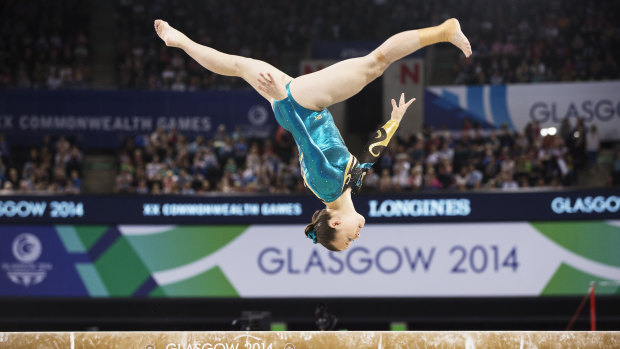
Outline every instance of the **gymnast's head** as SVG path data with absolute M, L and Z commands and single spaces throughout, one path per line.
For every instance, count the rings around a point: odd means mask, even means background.
M 329 250 L 334 251 L 339 251 L 346 250 L 351 244 L 355 240 L 360 236 L 359 232 L 365 223 L 364 217 L 355 211 L 351 212 L 343 212 L 327 209 L 317 210 L 313 215 L 312 222 L 305 227 L 305 235 L 315 243 L 319 243 Z

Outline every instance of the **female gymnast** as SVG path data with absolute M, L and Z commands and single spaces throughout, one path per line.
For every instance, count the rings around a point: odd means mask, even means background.
M 247 82 L 272 105 L 277 122 L 293 135 L 299 150 L 302 174 L 307 187 L 326 204 L 326 208 L 315 212 L 305 231 L 307 237 L 333 251 L 346 250 L 357 237 L 366 220 L 355 209 L 351 198 L 360 188 L 365 174 L 379 157 L 395 132 L 404 113 L 415 99 L 407 101 L 402 93 L 398 104 L 392 99 L 391 119 L 377 131 L 376 138 L 371 140 L 359 160 L 348 151 L 327 107 L 350 98 L 383 73 L 390 64 L 426 46 L 441 42 L 449 42 L 456 45 L 468 58 L 472 52 L 469 42 L 461 30 L 459 22 L 455 19 L 450 19 L 437 26 L 398 33 L 388 39 L 368 55 L 339 62 L 322 70 L 295 78 L 291 77 L 265 62 L 244 57 L 226 54 L 209 47 L 196 43 L 164 21 L 157 19 L 154 23 L 156 32 L 167 46 L 180 48 L 205 68 L 220 75 L 241 77 Z

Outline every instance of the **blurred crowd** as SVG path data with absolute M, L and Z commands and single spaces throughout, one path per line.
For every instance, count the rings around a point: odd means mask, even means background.
M 523 82 L 599 80 L 620 78 L 620 28 L 614 16 L 620 11 L 618 2 L 602 1 L 517 0 L 501 1 L 479 0 L 468 1 L 466 6 L 455 0 L 425 1 L 403 0 L 365 0 L 363 6 L 352 6 L 348 3 L 328 0 L 306 1 L 261 0 L 239 3 L 227 1 L 170 1 L 120 0 L 118 14 L 118 79 L 120 87 L 174 90 L 229 89 L 246 85 L 241 79 L 218 76 L 208 72 L 180 50 L 166 48 L 149 25 L 154 18 L 163 18 L 198 42 L 224 52 L 264 60 L 282 69 L 292 67 L 291 75 L 297 75 L 297 63 L 286 62 L 287 53 L 305 53 L 312 42 L 336 40 L 370 40 L 381 41 L 400 31 L 438 24 L 450 17 L 460 18 L 474 50 L 473 58 L 459 60 L 451 74 L 455 84 L 494 84 Z
M 531 123 L 521 132 L 513 132 L 504 127 L 498 130 L 486 131 L 466 121 L 463 129 L 458 132 L 425 128 L 422 132 L 411 134 L 401 132 L 397 134 L 379 160 L 364 178 L 364 192 L 424 192 L 440 190 L 453 190 L 539 188 L 559 188 L 577 184 L 577 174 L 588 175 L 597 170 L 600 144 L 596 127 L 586 128 L 582 122 L 572 125 L 567 122 L 557 131 L 541 130 L 537 123 Z M 191 139 L 173 129 L 167 131 L 160 127 L 151 134 L 128 137 L 119 152 L 118 167 L 114 191 L 118 193 L 161 194 L 252 193 L 272 194 L 307 193 L 301 174 L 296 146 L 289 133 L 280 129 L 273 139 L 247 138 L 239 127 L 231 131 L 220 125 L 212 138 L 195 137 Z M 65 137 L 44 137 L 41 147 L 11 148 L 0 134 L 0 193 L 77 194 L 81 192 L 83 154 L 78 146 Z M 620 185 L 620 150 L 612 158 L 609 184 Z
M 537 123 L 531 123 L 521 132 L 514 132 L 504 128 L 488 132 L 467 121 L 462 131 L 456 132 L 426 128 L 418 134 L 400 134 L 394 138 L 380 159 L 364 178 L 364 190 L 381 192 L 449 190 L 538 188 L 571 186 L 576 184 L 579 170 L 596 167 L 600 144 L 596 127 L 586 128 L 582 121 L 573 126 L 567 122 L 556 132 L 541 130 Z M 289 133 L 280 130 L 274 139 L 247 139 L 239 128 L 229 132 L 221 125 L 213 138 L 204 139 L 200 136 L 190 140 L 175 130 L 165 131 L 160 128 L 155 133 L 128 138 L 118 158 L 120 171 L 116 179 L 116 192 L 147 194 L 189 194 L 213 192 L 231 193 L 306 193 L 300 170 L 297 149 Z M 613 166 L 620 166 L 619 160 Z
M 522 83 L 553 81 L 579 81 L 620 79 L 620 26 L 615 15 L 620 12 L 620 3 L 613 1 L 552 0 L 548 1 L 503 1 L 491 2 L 479 0 L 465 6 L 477 12 L 469 18 L 472 20 L 462 24 L 465 28 L 474 49 L 474 54 L 471 59 L 461 59 L 454 69 L 454 84 L 489 84 Z M 486 5 L 475 7 L 476 3 Z
M 287 132 L 279 132 L 275 139 L 247 139 L 239 127 L 230 132 L 221 124 L 213 138 L 208 139 L 198 136 L 191 140 L 173 129 L 166 132 L 161 127 L 151 134 L 128 138 L 120 152 L 119 161 L 120 172 L 117 177 L 115 192 L 147 194 L 188 194 L 212 192 L 228 193 L 233 192 L 278 193 L 305 192 L 295 147 L 291 137 Z
M 1 20 L 0 27 L 0 87 L 35 88 L 59 89 L 66 88 L 84 88 L 88 86 L 90 70 L 90 53 L 88 35 L 90 24 L 90 2 L 78 0 L 33 1 L 3 0 L 0 5 Z
M 364 6 L 352 6 L 344 2 L 324 0 L 304 1 L 262 0 L 239 2 L 220 0 L 209 1 L 119 0 L 119 8 L 116 20 L 117 26 L 118 79 L 120 87 L 175 90 L 179 91 L 205 89 L 227 89 L 247 86 L 241 79 L 219 76 L 208 72 L 180 50 L 166 48 L 155 33 L 152 24 L 155 17 L 164 19 L 199 43 L 211 46 L 223 52 L 264 60 L 284 70 L 289 66 L 293 66 L 291 74 L 297 74 L 298 62 L 288 62 L 282 57 L 291 52 L 298 58 L 305 55 L 309 42 L 322 39 L 344 40 L 348 39 L 357 40 L 374 37 L 381 26 L 387 24 L 384 12 L 386 0 L 365 1 Z
M 466 6 L 455 0 L 424 1 L 414 0 L 365 0 L 353 7 L 347 2 L 324 0 L 306 1 L 260 0 L 240 2 L 220 0 L 201 1 L 193 0 L 118 0 L 114 5 L 113 21 L 116 30 L 110 34 L 116 44 L 116 62 L 116 81 L 119 88 L 186 90 L 223 89 L 247 87 L 242 80 L 210 74 L 180 50 L 166 48 L 153 31 L 154 18 L 164 18 L 196 41 L 225 52 L 264 60 L 293 75 L 298 73 L 298 60 L 308 56 L 312 42 L 342 40 L 381 41 L 400 31 L 435 25 L 450 17 L 460 18 L 474 50 L 474 55 L 468 60 L 461 56 L 450 75 L 455 84 L 493 84 L 527 82 L 620 79 L 620 28 L 614 16 L 620 12 L 620 3 L 614 1 L 548 0 L 470 0 Z M 91 66 L 91 46 L 98 43 L 88 41 L 92 18 L 91 2 L 79 0 L 33 1 L 5 0 L 0 6 L 0 87 L 39 88 L 85 88 L 90 84 Z
M 390 152 L 382 157 L 377 167 L 365 176 L 365 188 L 384 191 L 456 189 L 460 190 L 486 188 L 510 190 L 520 188 L 570 186 L 576 184 L 578 170 L 587 166 L 586 139 L 595 139 L 596 131 L 586 132 L 583 123 L 578 123 L 575 127 L 564 130 L 565 134 L 544 135 L 537 123 L 531 123 L 521 132 L 514 132 L 505 127 L 498 130 L 484 131 L 476 125 L 466 122 L 462 131 L 456 132 L 426 128 L 421 133 L 398 138 L 393 144 Z
M 83 153 L 76 144 L 70 142 L 68 138 L 63 136 L 54 139 L 50 136 L 45 136 L 42 140 L 40 146 L 24 148 L 20 147 L 10 147 L 5 140 L 4 136 L 0 134 L 0 194 L 80 194 L 82 186 L 82 173 Z
M 240 2 L 221 0 L 117 0 L 113 19 L 118 88 L 185 91 L 234 89 L 247 86 L 241 79 L 219 76 L 207 71 L 180 50 L 167 48 L 154 33 L 153 18 L 163 18 L 196 41 L 230 53 L 264 60 L 296 76 L 298 59 L 308 56 L 312 41 L 383 40 L 396 32 L 438 24 L 448 17 L 459 17 L 475 51 L 469 60 L 453 49 L 457 62 L 449 77 L 457 84 L 489 84 L 620 79 L 620 26 L 614 16 L 620 12 L 620 2 L 581 0 L 471 0 L 465 5 L 457 0 L 419 1 L 364 0 L 359 4 L 326 0 L 305 1 L 259 0 Z M 416 134 L 399 133 L 380 160 L 364 178 L 365 190 L 382 192 L 450 189 L 552 187 L 575 185 L 578 174 L 596 167 L 600 143 L 596 128 L 586 128 L 581 121 L 573 125 L 567 122 L 553 134 L 533 123 L 516 133 L 505 128 L 486 132 L 468 121 L 460 131 L 426 129 Z M 289 133 L 281 130 L 271 139 L 248 138 L 239 128 L 230 131 L 220 127 L 213 138 L 196 137 L 161 128 L 151 134 L 128 138 L 119 151 L 115 192 L 186 194 L 216 192 L 306 193 L 299 167 L 297 149 Z M 92 68 L 90 35 L 92 2 L 79 0 L 31 1 L 4 0 L 0 6 L 0 87 L 63 89 L 88 87 Z M 82 150 L 67 137 L 45 138 L 37 148 L 13 149 L 0 135 L 0 189 L 4 192 L 79 193 L 82 186 Z M 612 161 L 611 182 L 620 186 L 620 151 Z

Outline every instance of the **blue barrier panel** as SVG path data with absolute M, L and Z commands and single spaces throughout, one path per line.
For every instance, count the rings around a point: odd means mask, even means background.
M 4 133 L 11 145 L 26 145 L 37 144 L 43 135 L 71 135 L 83 146 L 89 148 L 116 148 L 121 140 L 130 135 L 152 133 L 159 125 L 165 129 L 175 128 L 185 134 L 211 136 L 220 124 L 225 124 L 229 133 L 239 124 L 247 135 L 265 137 L 273 133 L 277 125 L 269 103 L 252 90 L 217 92 L 119 91 L 58 91 L 36 90 L 4 90 L 0 95 L 0 133 Z
M 325 207 L 312 195 L 251 196 L 102 196 L 80 195 L 76 196 L 0 196 L 0 224 L 31 224 L 35 223 L 66 224 L 277 224 L 308 223 L 315 210 Z M 353 201 L 358 212 L 366 217 L 367 223 L 470 222 L 610 219 L 620 217 L 620 189 L 606 190 L 592 190 L 470 193 L 456 192 L 429 194 L 355 195 Z

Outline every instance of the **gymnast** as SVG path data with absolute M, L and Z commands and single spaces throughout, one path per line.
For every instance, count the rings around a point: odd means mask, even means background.
M 456 45 L 468 58 L 472 53 L 469 41 L 462 32 L 458 20 L 451 18 L 437 26 L 401 32 L 390 37 L 377 48 L 366 56 L 344 60 L 319 71 L 293 78 L 264 61 L 223 53 L 195 42 L 163 20 L 155 20 L 154 25 L 157 33 L 167 46 L 180 48 L 205 68 L 219 75 L 241 77 L 272 105 L 277 122 L 292 134 L 299 150 L 299 159 L 305 184 L 327 207 L 315 212 L 304 233 L 307 237 L 333 251 L 345 250 L 356 239 L 365 223 L 365 218 L 355 210 L 351 196 L 360 190 L 364 176 L 386 147 L 405 112 L 416 98 L 406 101 L 403 93 L 398 103 L 392 98 L 391 119 L 377 131 L 376 137 L 369 142 L 359 160 L 348 151 L 327 107 L 350 98 L 383 73 L 390 64 L 426 46 L 441 42 L 449 42 Z

